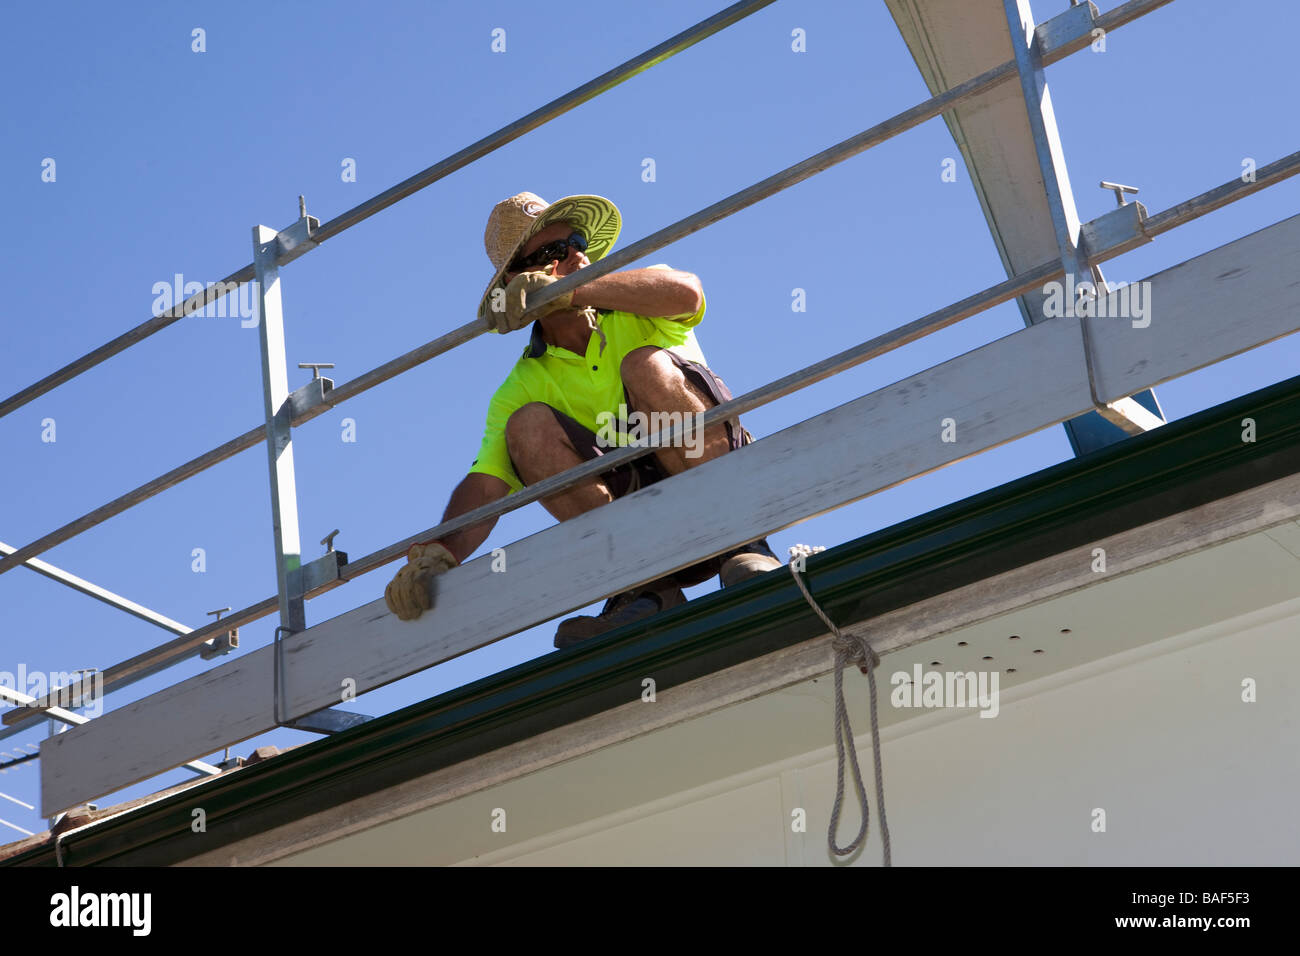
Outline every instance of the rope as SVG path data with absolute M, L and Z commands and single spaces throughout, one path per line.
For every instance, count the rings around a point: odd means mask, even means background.
M 607 340 L 606 335 L 598 323 L 598 317 L 596 311 L 593 307 L 587 307 L 581 311 L 588 324 L 589 329 L 598 335 L 600 341 L 599 354 L 603 356 L 603 352 L 607 346 Z
M 891 844 L 885 813 L 883 776 L 881 764 L 876 683 L 873 671 L 879 664 L 879 659 L 864 638 L 844 635 L 813 598 L 792 560 L 789 565 L 792 576 L 809 604 L 833 635 L 832 645 L 835 651 L 835 728 L 837 755 L 837 785 L 828 832 L 828 847 L 835 856 L 848 856 L 865 843 L 869 827 L 869 807 L 843 692 L 843 669 L 848 664 L 856 664 L 866 672 L 869 687 L 872 746 L 877 803 L 879 809 L 884 867 L 891 867 Z M 843 848 L 837 846 L 836 839 L 844 792 L 846 742 L 862 819 L 860 829 L 852 843 Z M 792 559 L 825 550 L 797 544 L 789 550 Z

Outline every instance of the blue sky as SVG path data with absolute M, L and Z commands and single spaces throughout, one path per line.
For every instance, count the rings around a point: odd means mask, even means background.
M 219 279 L 251 261 L 251 226 L 285 227 L 296 218 L 298 193 L 323 222 L 722 8 L 676 0 L 588 5 L 579 13 L 538 3 L 326 2 L 8 5 L 0 49 L 6 119 L 0 161 L 6 315 L 0 326 L 0 394 L 7 396 L 150 317 L 157 281 Z M 291 388 L 308 380 L 296 362 L 334 362 L 341 383 L 470 320 L 491 271 L 481 234 L 493 203 L 515 193 L 606 195 L 621 207 L 623 246 L 927 98 L 926 88 L 883 3 L 779 2 L 369 219 L 282 270 Z M 940 180 L 942 160 L 959 154 L 938 118 L 647 258 L 699 274 L 710 306 L 697 335 L 710 363 L 737 395 L 993 284 L 1005 276 L 964 167 L 953 184 Z M 1115 204 L 1099 179 L 1135 184 L 1152 214 L 1239 175 L 1245 156 L 1264 164 L 1296 150 L 1293 3 L 1211 4 L 1182 0 L 1110 35 L 1106 53 L 1080 52 L 1047 73 L 1081 219 L 1093 219 Z M 190 317 L 0 420 L 0 540 L 18 547 L 256 425 L 263 418 L 257 332 L 234 319 Z M 488 399 L 518 353 L 521 342 L 485 335 L 320 417 L 294 433 L 304 556 L 316 557 L 319 537 L 339 527 L 338 547 L 359 556 L 433 525 L 477 449 Z M 260 445 L 47 552 L 41 558 L 197 628 L 214 607 L 244 608 L 275 591 L 266 461 Z M 169 638 L 167 633 L 22 569 L 0 576 L 0 670 L 61 671 L 110 665 Z M 1067 459 L 1072 452 L 1059 425 L 771 536 L 778 555 L 795 542 L 833 546 Z M 1009 303 L 748 415 L 745 424 L 761 437 L 1023 327 L 1019 311 Z M 1292 215 L 1300 204 L 1300 180 L 1290 180 L 1181 228 L 1105 266 L 1110 280 L 1136 280 Z M 1166 415 L 1176 419 L 1296 374 L 1294 336 L 1157 388 Z M 360 698 L 353 709 L 381 714 L 551 650 L 551 622 Z M 380 597 L 395 564 L 308 603 L 309 625 Z M 536 503 L 501 519 L 485 550 L 536 532 L 552 522 Z M 116 707 L 213 666 L 196 660 L 108 696 Z M 0 791 L 35 805 L 39 769 L 33 763 L 0 777 Z M 315 738 L 281 730 L 234 746 L 233 754 Z M 189 775 L 177 771 L 100 801 L 101 805 L 160 789 Z M 0 799 L 0 819 L 43 830 L 38 814 Z M 242 629 L 244 650 L 270 642 L 273 617 Z M 807 312 L 790 311 L 794 287 L 806 289 Z M 193 28 L 206 30 L 206 53 L 191 51 Z M 34 732 L 0 741 L 2 751 L 44 735 Z M 807 52 L 791 51 L 792 29 L 805 30 Z M 491 51 L 493 29 L 506 30 L 506 52 Z M 42 420 L 55 419 L 57 441 L 42 441 Z M 206 572 L 192 571 L 193 548 L 205 549 Z M 356 442 L 342 441 L 342 419 L 355 420 Z M 1035 0 L 1039 20 L 1066 7 Z M 356 160 L 356 182 L 341 179 L 343 159 Z M 41 181 L 44 158 L 55 159 L 56 181 Z M 655 159 L 656 181 L 642 181 L 644 158 Z

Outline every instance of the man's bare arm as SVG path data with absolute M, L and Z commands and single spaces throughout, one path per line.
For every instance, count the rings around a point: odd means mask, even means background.
M 591 307 L 624 311 L 647 316 L 675 316 L 696 314 L 703 302 L 702 284 L 695 274 L 672 269 L 644 268 L 611 273 L 583 285 L 573 293 L 572 303 L 575 308 Z
M 445 522 L 504 497 L 510 492 L 510 485 L 496 476 L 479 473 L 470 473 L 461 481 L 453 492 L 442 519 Z M 458 562 L 463 562 L 484 542 L 497 522 L 497 518 L 490 518 L 478 524 L 453 533 L 442 539 L 442 543 L 456 558 Z

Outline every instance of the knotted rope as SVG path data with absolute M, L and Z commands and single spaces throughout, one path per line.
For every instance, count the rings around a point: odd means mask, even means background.
M 811 595 L 796 566 L 795 558 L 804 558 L 825 548 L 797 545 L 789 549 L 792 560 L 789 565 L 792 576 L 809 604 L 833 635 L 832 644 L 835 651 L 835 729 L 837 753 L 837 786 L 828 832 L 828 847 L 835 856 L 848 856 L 865 843 L 869 827 L 869 807 L 843 692 L 843 669 L 848 664 L 858 665 L 866 674 L 869 687 L 872 745 L 877 801 L 879 810 L 884 866 L 891 867 L 891 845 L 885 811 L 883 779 L 880 752 L 877 694 L 874 670 L 879 664 L 879 659 L 864 638 L 843 634 Z M 862 812 L 862 822 L 856 838 L 845 848 L 838 847 L 836 840 L 844 791 L 845 759 L 846 743 L 853 774 L 855 789 Z

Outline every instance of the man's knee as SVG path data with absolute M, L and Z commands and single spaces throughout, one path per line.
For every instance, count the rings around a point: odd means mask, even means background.
M 620 362 L 620 376 L 624 382 L 634 386 L 649 379 L 661 379 L 677 370 L 664 348 L 656 346 L 643 346 L 630 351 Z
M 683 389 L 692 395 L 702 408 L 709 408 L 716 404 L 712 397 L 675 363 L 666 349 L 656 346 L 644 346 L 627 353 L 620 365 L 620 375 L 634 404 L 638 397 L 649 400 L 651 396 L 659 396 L 661 402 L 668 396 L 680 395 Z M 662 410 L 646 408 L 642 411 Z
M 542 402 L 530 402 L 517 409 L 508 419 L 505 431 L 507 447 L 512 456 L 534 447 L 540 442 L 554 437 L 558 428 L 552 407 Z

